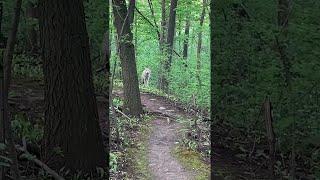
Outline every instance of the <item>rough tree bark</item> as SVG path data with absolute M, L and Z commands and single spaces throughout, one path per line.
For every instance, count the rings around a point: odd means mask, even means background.
M 142 108 L 140 96 L 138 78 L 136 66 L 135 55 L 135 51 L 133 43 L 132 44 L 133 36 L 130 27 L 130 21 L 128 17 L 131 17 L 130 13 L 134 13 L 133 8 L 132 11 L 128 11 L 126 5 L 126 0 L 113 0 L 114 23 L 118 36 L 119 47 L 122 72 L 123 81 L 124 101 L 124 106 L 126 111 L 130 114 L 134 116 L 139 116 L 142 112 Z M 129 3 L 134 3 L 135 1 L 133 0 Z
M 39 5 L 40 13 L 39 21 L 40 25 L 40 36 L 42 52 L 45 89 L 44 98 L 45 96 L 45 121 L 44 134 L 42 148 L 42 157 L 45 162 L 56 171 L 63 167 L 72 171 L 78 170 L 84 172 L 95 172 L 97 166 L 102 167 L 106 167 L 106 153 L 103 146 L 101 131 L 99 125 L 97 106 L 96 100 L 94 92 L 89 46 L 89 40 L 86 27 L 83 1 L 79 0 L 42 0 Z
M 165 62 L 164 63 L 164 69 L 162 70 L 166 71 L 162 74 L 164 75 L 162 81 L 162 90 L 167 93 L 169 92 L 169 79 L 168 74 L 170 73 L 170 69 L 172 61 L 173 44 L 174 40 L 175 31 L 176 21 L 176 12 L 177 4 L 178 0 L 171 0 L 170 7 L 170 11 L 168 25 L 168 30 L 166 42 L 164 46 L 165 49 L 163 50 L 166 52 L 167 58 Z
M 205 9 L 206 11 L 206 6 L 207 0 L 203 0 L 203 5 L 201 14 L 200 19 L 200 29 L 198 33 L 198 38 L 197 51 L 196 55 L 197 59 L 197 64 L 196 68 L 197 66 L 196 76 L 198 83 L 198 84 L 201 89 L 202 84 L 200 74 L 201 76 L 201 54 L 202 38 L 202 28 L 204 21 L 205 13 L 206 13 Z
M 17 33 L 20 19 L 20 15 L 22 0 L 17 0 L 15 6 L 13 19 L 12 24 L 12 28 L 9 34 L 7 43 L 6 48 L 3 59 L 4 72 L 3 77 L 4 77 L 3 84 L 3 89 L 1 89 L 1 91 L 3 90 L 3 118 L 4 132 L 5 138 L 7 141 L 9 152 L 10 152 L 9 157 L 12 161 L 11 166 L 11 172 L 13 176 L 14 179 L 19 180 L 21 179 L 18 167 L 17 153 L 16 151 L 14 142 L 13 137 L 10 117 L 9 112 L 9 108 L 8 99 L 9 89 L 11 81 L 11 76 L 12 62 Z

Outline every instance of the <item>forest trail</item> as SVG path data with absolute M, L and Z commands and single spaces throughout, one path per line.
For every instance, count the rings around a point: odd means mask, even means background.
M 170 103 L 163 98 L 151 94 L 145 93 L 141 93 L 141 100 L 144 107 L 149 114 L 153 114 L 156 118 L 152 122 L 153 127 L 153 131 L 151 134 L 148 145 L 148 152 L 149 166 L 153 176 L 153 179 L 158 180 L 189 180 L 193 179 L 195 172 L 190 172 L 185 169 L 171 153 L 175 145 L 179 138 L 177 132 L 181 128 L 179 124 L 174 121 L 181 116 L 187 116 L 187 114 Z M 114 93 L 119 96 L 122 96 L 122 92 L 118 92 Z
M 142 104 L 149 114 L 153 115 L 156 117 L 152 123 L 153 125 L 153 132 L 150 137 L 149 142 L 149 155 L 148 153 L 150 169 L 155 178 L 152 179 L 171 180 L 177 179 L 182 180 L 191 180 L 195 173 L 186 170 L 171 153 L 171 151 L 178 140 L 177 131 L 181 128 L 179 124 L 174 121 L 181 116 L 189 116 L 189 115 L 164 98 L 145 93 L 141 93 Z M 11 108 L 11 112 L 18 112 L 27 114 L 30 121 L 41 124 L 43 120 L 44 86 L 40 81 L 32 81 L 18 80 L 20 81 L 13 82 L 10 89 L 11 93 L 9 100 L 9 103 Z M 106 115 L 108 106 L 107 99 L 100 95 L 96 95 L 97 101 L 100 124 L 104 139 L 105 144 L 107 139 L 104 135 L 107 131 L 106 125 L 107 119 Z M 122 92 L 115 92 L 116 96 L 122 96 Z M 170 122 L 167 121 L 169 117 Z
M 182 165 L 178 161 L 171 153 L 171 151 L 178 139 L 178 130 L 182 127 L 175 120 L 181 117 L 192 118 L 193 115 L 187 113 L 181 108 L 172 102 L 163 97 L 158 96 L 146 93 L 141 93 L 141 98 L 143 106 L 148 113 L 156 117 L 152 122 L 153 127 L 153 131 L 150 137 L 149 142 L 148 154 L 150 167 L 155 179 L 191 179 L 195 176 L 197 172 L 190 172 L 184 169 Z M 43 102 L 44 104 L 43 91 L 44 87 L 40 81 L 24 81 L 19 80 L 18 82 L 13 82 L 10 89 L 9 103 L 11 112 L 17 112 L 24 113 L 28 116 L 29 120 L 33 123 L 43 124 Z M 251 177 L 246 172 L 248 171 L 246 165 L 240 162 L 229 153 L 223 149 L 215 148 L 214 159 L 215 164 L 213 168 L 220 173 L 222 177 L 215 177 L 214 178 L 218 180 L 228 176 L 234 177 L 237 179 L 247 179 L 243 177 Z M 106 125 L 107 119 L 108 102 L 106 98 L 100 95 L 96 95 L 97 101 L 100 124 L 103 135 L 104 143 L 107 143 L 107 137 L 105 136 L 107 131 Z M 115 92 L 115 96 L 122 96 L 121 92 Z M 265 179 L 260 177 L 252 179 Z M 170 123 L 167 122 L 169 117 Z

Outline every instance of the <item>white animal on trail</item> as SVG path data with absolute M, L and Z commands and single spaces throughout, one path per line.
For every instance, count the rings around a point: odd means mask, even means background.
M 151 76 L 151 70 L 149 68 L 145 68 L 143 72 L 142 71 L 141 80 L 142 84 L 148 86 L 149 84 L 149 80 Z

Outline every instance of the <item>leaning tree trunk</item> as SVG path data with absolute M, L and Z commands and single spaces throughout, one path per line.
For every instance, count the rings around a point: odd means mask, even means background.
M 97 166 L 102 167 L 106 167 L 106 153 L 103 146 L 101 131 L 99 125 L 97 106 L 94 90 L 90 57 L 88 32 L 87 34 L 83 2 L 79 0 L 42 0 L 40 4 L 40 35 L 42 51 L 44 79 L 45 85 L 45 120 L 44 135 L 42 147 L 42 157 L 47 164 L 54 169 L 58 170 L 63 167 L 72 171 L 78 170 L 84 172 L 94 172 Z
M 3 118 L 4 132 L 5 138 L 3 139 L 7 140 L 8 146 L 9 152 L 10 150 L 10 154 L 9 158 L 12 160 L 11 167 L 11 172 L 13 176 L 13 178 L 17 180 L 21 179 L 18 167 L 18 164 L 17 155 L 13 138 L 13 136 L 10 117 L 9 112 L 9 106 L 8 102 L 9 88 L 11 80 L 12 61 L 13 57 L 15 42 L 16 44 L 16 39 L 19 23 L 22 0 L 17 0 L 15 6 L 13 19 L 12 24 L 12 28 L 9 34 L 5 52 L 4 54 L 3 61 L 4 72 L 3 77 L 4 77 L 3 82 L 3 89 L 0 90 L 3 91 Z
M 139 116 L 142 112 L 142 108 L 139 89 L 139 85 L 136 66 L 135 55 L 135 51 L 133 43 L 132 44 L 133 36 L 130 27 L 130 23 L 133 21 L 128 17 L 132 17 L 134 12 L 132 7 L 128 12 L 126 5 L 126 0 L 113 0 L 114 24 L 115 25 L 119 40 L 118 39 L 119 45 L 120 57 L 121 63 L 123 82 L 124 100 L 124 104 L 126 111 L 130 114 L 134 116 Z M 135 3 L 135 0 L 131 0 L 130 3 Z

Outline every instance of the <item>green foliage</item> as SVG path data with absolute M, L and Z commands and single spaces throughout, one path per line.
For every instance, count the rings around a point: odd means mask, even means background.
M 109 158 L 110 158 L 109 162 L 110 172 L 114 173 L 117 172 L 118 168 L 118 164 L 117 160 L 118 158 L 116 153 L 114 153 L 110 152 L 110 154 Z
M 189 43 L 189 52 L 188 59 L 184 60 L 174 54 L 170 72 L 168 75 L 170 83 L 169 81 L 170 94 L 174 96 L 184 103 L 190 103 L 192 94 L 196 96 L 196 105 L 202 108 L 209 109 L 210 107 L 210 76 L 209 37 L 209 23 L 208 12 L 207 12 L 202 30 L 203 32 L 202 38 L 201 65 L 200 77 L 203 85 L 199 87 L 196 77 L 196 60 L 197 34 L 199 30 L 199 15 L 202 9 L 202 1 L 195 1 L 185 0 L 178 3 L 177 13 L 176 30 L 174 48 L 177 53 L 182 57 L 183 41 L 187 38 L 184 34 L 186 16 L 191 20 Z M 155 90 L 158 86 L 160 66 L 160 62 L 167 58 L 163 54 L 162 56 L 159 47 L 156 30 L 139 14 L 135 13 L 136 22 L 132 27 L 132 31 L 134 34 L 134 39 L 136 51 L 137 70 L 139 79 L 142 72 L 145 68 L 151 68 L 150 90 Z M 154 21 L 147 2 L 137 1 L 137 7 L 142 14 L 152 22 Z M 157 24 L 160 28 L 161 14 L 161 1 L 153 1 L 153 7 L 155 12 L 155 16 Z M 111 72 L 113 69 L 113 61 L 115 60 L 119 61 L 116 54 L 115 42 L 112 42 L 112 55 Z M 117 64 L 116 73 L 116 78 L 121 79 L 120 73 L 120 66 Z M 189 67 L 185 68 L 183 62 L 185 61 Z M 112 33 L 115 33 L 114 27 L 112 27 Z M 150 88 L 142 87 L 145 90 Z M 114 34 L 110 35 L 114 38 Z
M 37 125 L 32 125 L 30 121 L 26 118 L 24 114 L 20 113 L 15 115 L 14 118 L 11 123 L 12 123 L 12 127 L 15 134 L 18 135 L 19 139 L 26 138 L 27 141 L 30 142 L 37 142 L 42 139 L 43 135 L 43 133 L 42 128 Z
M 311 156 L 320 146 L 315 144 L 315 148 L 308 148 L 311 144 L 305 143 L 311 138 L 320 134 L 319 109 L 320 88 L 319 83 L 320 70 L 319 57 L 320 46 L 317 45 L 320 37 L 316 29 L 320 23 L 313 20 L 318 12 L 316 7 L 320 6 L 319 1 L 292 1 L 292 8 L 289 18 L 288 38 L 283 37 L 277 25 L 277 2 L 255 1 L 246 0 L 240 1 L 231 0 L 224 2 L 220 1 L 216 3 L 216 8 L 214 12 L 215 29 L 212 31 L 214 39 L 213 46 L 214 53 L 213 77 L 213 95 L 215 111 L 215 120 L 232 124 L 234 127 L 247 129 L 250 133 L 266 131 L 261 106 L 267 95 L 271 98 L 275 132 L 277 139 L 277 150 L 282 153 L 288 158 L 294 144 L 296 150 L 306 164 L 298 163 L 299 167 L 310 167 L 313 162 Z M 289 71 L 291 79 L 290 88 L 285 83 L 285 71 L 279 55 L 279 49 L 276 43 L 276 36 L 285 45 L 291 66 Z M 237 15 L 233 8 L 235 4 L 240 5 L 249 16 L 249 18 Z M 285 164 L 281 164 L 281 170 L 289 167 L 289 159 Z M 308 173 L 315 173 L 320 168 L 315 168 Z
M 41 61 L 41 59 L 40 58 L 36 58 L 26 55 L 22 54 L 14 57 L 13 62 L 13 67 L 14 77 L 17 78 L 25 78 L 39 80 L 43 79 L 43 70 L 41 66 L 39 65 Z

